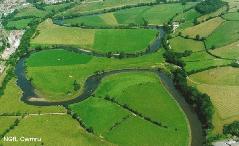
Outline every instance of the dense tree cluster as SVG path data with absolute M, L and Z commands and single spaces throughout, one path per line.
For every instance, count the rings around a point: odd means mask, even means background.
M 224 126 L 223 133 L 226 134 L 230 134 L 236 136 L 238 136 L 239 138 L 239 121 L 236 121 L 231 124 L 227 125 Z
M 196 5 L 195 9 L 202 14 L 207 14 L 215 11 L 224 6 L 226 3 L 221 1 L 222 0 L 207 0 L 203 1 L 200 3 Z

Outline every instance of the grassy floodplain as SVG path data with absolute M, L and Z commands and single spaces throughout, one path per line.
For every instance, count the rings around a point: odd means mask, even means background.
M 90 57 L 86 55 L 82 55 L 78 54 L 71 59 L 61 58 L 61 56 L 68 56 L 73 54 L 69 51 L 61 50 L 48 50 L 36 53 L 30 56 L 26 63 L 27 67 L 27 76 L 32 79 L 33 85 L 44 95 L 50 100 L 63 100 L 68 99 L 74 97 L 78 92 L 73 91 L 73 84 L 75 79 L 81 86 L 81 91 L 83 90 L 83 86 L 86 79 L 97 71 L 107 71 L 125 68 L 152 68 L 162 66 L 163 59 L 162 55 L 163 53 L 162 48 L 159 52 L 135 58 L 122 59 L 122 60 L 112 58 Z M 41 62 L 37 60 L 45 60 Z M 45 61 L 46 65 L 43 65 Z
M 142 29 L 85 29 L 59 26 L 52 24 L 51 20 L 48 20 L 39 25 L 38 29 L 40 34 L 33 38 L 31 41 L 32 48 L 33 47 L 48 45 L 67 45 L 71 46 L 80 47 L 87 49 L 105 53 L 110 52 L 131 52 L 144 51 L 153 40 L 156 36 L 157 32 L 156 30 Z
M 70 117 L 66 115 L 44 115 L 40 116 L 28 116 L 21 120 L 19 125 L 15 129 L 10 131 L 6 136 L 10 136 L 14 135 L 18 137 L 37 137 L 42 139 L 42 141 L 40 142 L 34 142 L 30 144 L 43 145 L 90 145 L 94 146 L 105 145 L 114 145 L 107 142 L 106 142 L 102 139 L 96 137 L 91 134 L 87 133 L 86 132 L 80 125 L 79 127 L 79 123 L 75 121 Z M 8 146 L 12 146 L 12 142 L 1 142 L 5 145 Z M 26 145 L 26 142 L 22 142 L 18 141 L 20 142 L 16 142 L 17 145 Z
M 102 82 L 95 93 L 95 97 L 92 97 L 82 102 L 71 105 L 70 108 L 77 113 L 86 124 L 94 129 L 96 134 L 105 137 L 106 140 L 121 145 L 154 145 L 155 143 L 159 143 L 163 145 L 188 145 L 189 140 L 190 137 L 188 132 L 187 121 L 182 111 L 178 106 L 175 101 L 162 84 L 159 77 L 156 74 L 147 72 L 133 72 L 131 73 L 120 73 L 104 78 Z M 161 122 L 163 126 L 167 124 L 167 128 L 157 126 L 143 119 L 124 108 L 118 106 L 114 103 L 104 99 L 107 96 L 113 98 L 122 105 L 126 105 L 142 114 L 143 116 L 148 117 L 155 121 Z M 169 113 L 174 116 L 168 116 Z M 107 115 L 113 115 L 110 117 Z M 164 112 L 167 111 L 167 114 Z
M 239 119 L 238 110 L 238 104 L 239 102 L 238 97 L 239 91 L 238 93 L 239 84 L 238 80 L 239 76 L 239 70 L 238 68 L 228 67 L 221 67 L 219 68 L 211 69 L 209 70 L 197 73 L 190 76 L 190 82 L 194 84 L 201 92 L 206 93 L 210 96 L 214 106 L 215 106 L 215 110 L 216 112 L 213 119 L 213 123 L 215 128 L 213 129 L 215 133 L 221 133 L 224 124 L 227 124 Z
M 184 52 L 185 50 L 189 50 L 193 52 L 203 51 L 204 49 L 204 47 L 203 42 L 199 41 L 197 41 L 190 39 L 186 39 L 182 37 L 178 36 L 179 37 L 176 37 L 172 39 L 169 41 L 171 46 L 175 52 Z
M 46 11 L 40 10 L 36 8 L 33 6 L 29 6 L 23 9 L 19 10 L 19 12 L 17 12 L 17 14 L 13 17 L 17 18 L 22 17 L 41 17 L 39 18 L 45 17 L 48 13 Z
M 0 114 L 4 114 L 5 113 L 10 114 L 14 114 L 18 113 L 21 114 L 28 113 L 32 114 L 45 113 L 64 113 L 66 112 L 64 108 L 59 106 L 57 107 L 58 106 L 41 107 L 28 105 L 22 102 L 21 100 L 22 92 L 20 88 L 16 85 L 16 79 L 12 79 L 7 85 L 6 89 L 4 90 L 4 94 L 0 99 L 1 106 L 0 110 Z
M 88 16 L 84 16 L 67 19 L 64 19 L 64 24 L 69 25 L 76 24 L 80 25 L 83 24 L 89 26 L 111 26 L 124 25 L 135 24 L 140 25 L 144 25 L 145 21 L 149 24 L 157 25 L 161 25 L 169 21 L 172 17 L 178 13 L 182 13 L 185 9 L 189 8 L 195 5 L 197 3 L 188 3 L 185 5 L 180 4 L 182 3 L 175 3 L 173 4 L 162 4 L 151 6 L 145 6 L 123 10 L 121 10 L 114 12 L 96 15 Z

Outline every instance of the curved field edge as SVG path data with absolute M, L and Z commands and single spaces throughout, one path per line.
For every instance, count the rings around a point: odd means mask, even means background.
M 82 102 L 74 104 L 70 106 L 71 110 L 78 114 L 85 123 L 90 127 L 99 135 L 110 141 L 114 141 L 118 144 L 123 145 L 130 141 L 133 133 L 142 133 L 137 135 L 139 139 L 135 137 L 132 142 L 137 145 L 142 143 L 147 144 L 150 140 L 151 135 L 154 140 L 152 144 L 160 142 L 158 140 L 168 143 L 165 139 L 169 135 L 174 138 L 180 139 L 183 132 L 184 138 L 181 139 L 189 139 L 184 143 L 180 142 L 179 145 L 187 145 L 191 140 L 190 128 L 186 117 L 182 109 L 160 81 L 160 78 L 155 73 L 149 72 L 132 72 L 128 73 L 120 73 L 113 75 L 104 78 L 92 97 Z M 159 134 L 154 128 L 154 131 L 160 135 L 158 138 L 153 138 L 152 133 L 150 134 L 149 129 L 144 129 L 147 131 L 141 132 L 134 128 L 129 128 L 136 132 L 129 132 L 128 134 L 121 130 L 129 126 L 134 123 L 139 126 L 136 121 L 142 121 L 142 117 L 147 117 L 153 121 L 161 122 L 162 125 L 167 125 L 167 128 L 160 126 L 155 126 L 156 129 L 166 131 L 163 133 L 169 133 L 167 134 Z M 168 116 L 164 111 L 169 109 L 174 108 L 169 112 L 177 112 L 177 114 L 169 114 L 175 116 Z M 116 140 L 116 137 L 110 134 L 117 135 L 117 137 L 127 137 Z M 174 133 L 181 132 L 182 133 L 174 135 Z M 161 103 L 160 108 L 156 105 Z M 171 128 L 170 133 L 166 132 Z M 112 115 L 109 120 L 108 115 Z M 115 127 L 113 123 L 119 123 L 115 125 Z M 142 131 L 144 128 L 141 125 Z M 185 136 L 184 132 L 188 133 Z M 128 110 L 132 108 L 132 111 Z M 128 121 L 131 121 L 129 125 Z M 143 121 L 147 123 L 149 121 Z M 109 129 L 112 127 L 113 125 L 113 129 Z M 132 118 L 137 120 L 132 120 Z
M 75 53 L 74 57 L 70 58 L 66 57 L 66 58 L 62 57 L 62 53 L 68 56 L 73 53 L 66 50 L 47 50 L 34 53 L 27 59 L 26 64 L 26 68 L 27 76 L 31 81 L 33 85 L 40 93 L 46 97 L 53 96 L 48 100 L 61 100 L 70 99 L 79 94 L 83 92 L 84 88 L 84 84 L 86 80 L 89 76 L 93 75 L 97 72 L 102 71 L 109 71 L 123 69 L 142 69 L 159 68 L 164 67 L 164 60 L 162 55 L 165 50 L 161 49 L 159 51 L 153 54 L 150 54 L 135 58 L 128 58 L 119 60 L 119 59 L 99 57 L 95 57 L 87 55 Z M 73 84 L 75 80 L 80 84 L 80 89 L 76 91 L 73 90 L 74 88 Z M 71 92 L 71 95 L 66 94 Z M 37 60 L 43 60 L 42 62 Z M 61 99 L 58 97 L 62 97 Z

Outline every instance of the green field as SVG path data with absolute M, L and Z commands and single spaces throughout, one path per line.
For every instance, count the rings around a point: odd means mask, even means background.
M 214 18 L 210 20 L 199 24 L 192 27 L 187 28 L 182 31 L 182 32 L 183 35 L 187 35 L 194 38 L 195 38 L 197 34 L 198 35 L 201 37 L 206 37 L 208 36 L 220 26 L 224 21 L 222 18 L 218 17 Z
M 48 13 L 46 11 L 40 10 L 32 6 L 29 6 L 25 8 L 18 11 L 16 15 L 13 17 L 17 17 L 15 18 L 20 17 L 38 17 L 42 18 L 46 16 Z
M 188 72 L 196 71 L 209 68 L 210 67 L 215 67 L 225 65 L 231 64 L 232 62 L 231 60 L 227 60 L 221 59 L 216 58 L 210 55 L 204 51 L 200 52 L 196 52 L 191 55 L 187 57 L 184 57 L 183 60 L 186 63 L 185 70 Z
M 239 102 L 238 97 L 239 91 L 238 93 L 239 82 L 238 77 L 239 79 L 239 70 L 238 68 L 228 67 L 219 67 L 221 68 L 217 68 L 197 73 L 190 76 L 190 80 L 201 92 L 206 93 L 210 96 L 216 111 L 213 121 L 214 123 L 214 132 L 217 133 L 221 133 L 223 125 L 234 121 L 239 119 L 238 111 L 238 104 Z
M 13 135 L 20 138 L 21 137 L 34 137 L 41 138 L 42 142 L 22 142 L 20 141 L 15 143 L 18 145 L 43 145 L 41 144 L 48 145 L 65 145 L 63 146 L 70 145 L 90 145 L 94 146 L 105 145 L 112 145 L 103 139 L 96 137 L 91 134 L 87 133 L 86 132 L 79 124 L 79 123 L 75 121 L 70 117 L 66 115 L 44 115 L 40 116 L 28 116 L 21 120 L 19 125 L 8 133 L 7 136 L 11 136 Z M 12 146 L 12 142 L 3 142 L 4 146 Z
M 30 41 L 32 46 L 33 47 L 49 45 L 66 45 L 85 48 L 86 49 L 93 50 L 104 53 L 111 52 L 131 52 L 144 51 L 153 40 L 156 36 L 157 32 L 156 30 L 144 29 L 85 29 L 59 26 L 52 24 L 50 20 L 47 21 L 39 25 L 38 29 L 40 34 Z
M 214 50 L 211 50 L 210 52 L 215 55 L 225 58 L 232 59 L 237 59 L 238 61 L 239 57 L 239 43 L 238 41 L 229 45 L 218 48 Z
M 105 70 L 106 71 L 125 68 L 151 68 L 158 67 L 162 66 L 163 59 L 162 55 L 164 51 L 161 49 L 158 53 L 151 54 L 136 58 L 130 58 L 122 60 L 111 58 L 92 57 L 90 61 L 83 64 L 81 62 L 90 57 L 86 55 L 74 55 L 79 57 L 80 64 L 75 64 L 79 62 L 77 59 L 72 60 L 62 59 L 59 64 L 58 58 L 56 58 L 54 54 L 65 54 L 70 52 L 60 50 L 48 51 L 39 52 L 31 55 L 27 62 L 27 76 L 32 79 L 33 85 L 41 92 L 42 96 L 51 100 L 63 100 L 75 97 L 75 95 L 80 93 L 73 91 L 73 84 L 75 79 L 80 84 L 82 88 L 80 90 L 82 91 L 85 80 L 91 75 L 92 75 L 97 71 Z M 43 67 L 44 63 L 49 64 L 44 66 Z M 41 62 L 37 60 L 45 60 Z M 69 62 L 73 64 L 67 65 Z
M 172 39 L 169 40 L 170 44 L 170 45 L 175 52 L 183 52 L 187 50 L 194 52 L 202 51 L 204 50 L 204 46 L 203 42 L 199 41 L 197 41 L 190 39 L 184 39 L 183 37 L 177 36 L 179 37 L 176 37 Z
M 6 26 L 8 28 L 20 29 L 24 29 L 28 27 L 28 25 L 35 19 L 31 18 L 27 18 L 29 19 L 14 20 L 10 21 L 9 20 Z
M 116 8 L 128 5 L 135 5 L 141 3 L 146 3 L 155 2 L 155 0 L 120 0 L 122 1 L 116 0 L 105 0 L 101 2 L 88 3 L 84 3 L 76 6 L 58 15 L 59 16 L 70 16 L 74 14 L 90 13 L 95 12 L 103 11 L 105 9 L 107 10 L 112 8 Z
M 9 117 L 1 116 L 0 119 L 0 126 L 1 124 L 0 129 L 0 134 L 3 134 L 7 128 L 8 129 L 11 125 L 13 125 L 15 121 L 17 118 L 15 117 Z
M 188 132 L 187 121 L 185 116 L 172 97 L 161 83 L 160 78 L 153 73 L 145 72 L 134 72 L 130 73 L 122 73 L 109 76 L 105 78 L 95 92 L 95 96 L 82 102 L 71 105 L 70 108 L 77 113 L 86 124 L 88 126 L 93 128 L 98 135 L 105 137 L 109 141 L 121 145 L 154 145 L 155 143 L 159 143 L 163 145 L 187 145 L 189 141 L 190 137 Z M 142 114 L 143 116 L 151 118 L 152 120 L 160 122 L 169 128 L 157 126 L 135 115 L 128 110 L 118 106 L 115 103 L 102 99 L 107 96 L 113 98 L 122 105 L 126 104 L 131 108 Z M 112 127 L 115 123 L 121 123 L 116 126 Z M 175 116 L 168 116 L 169 113 Z
M 29 113 L 33 114 L 44 113 L 54 113 L 54 112 L 58 113 L 62 113 L 66 112 L 64 108 L 59 106 L 51 106 L 45 107 L 37 106 L 33 106 L 23 103 L 20 99 L 22 95 L 22 91 L 20 89 L 16 84 L 16 79 L 12 79 L 7 85 L 6 89 L 4 90 L 4 94 L 0 99 L 1 106 L 0 110 L 0 114 L 4 114 L 5 113 L 10 114 L 14 114 L 18 113 L 20 114 Z
M 221 47 L 232 43 L 238 40 L 239 38 L 238 28 L 239 26 L 239 21 L 226 21 L 215 30 L 206 40 L 206 44 L 207 48 L 211 48 L 213 46 L 217 47 Z
M 182 13 L 184 9 L 186 9 L 196 4 L 194 3 L 187 3 L 187 5 L 183 5 L 179 3 L 174 3 L 176 4 L 163 4 L 152 6 L 145 6 L 116 11 L 116 12 L 101 14 L 97 15 L 87 16 L 77 17 L 68 19 L 64 19 L 64 24 L 69 25 L 76 24 L 80 25 L 83 24 L 89 26 L 108 26 L 127 25 L 131 24 L 140 25 L 144 25 L 145 21 L 149 24 L 157 25 L 161 25 L 168 22 L 172 17 L 178 13 Z M 189 16 L 187 17 L 191 17 L 193 16 Z
M 223 16 L 224 19 L 231 21 L 232 20 L 236 21 L 239 20 L 239 12 L 235 12 L 231 13 L 227 13 L 224 15 Z

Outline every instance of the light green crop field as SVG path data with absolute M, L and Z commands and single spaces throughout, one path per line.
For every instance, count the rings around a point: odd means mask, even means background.
M 221 67 L 219 68 L 212 69 L 205 71 L 201 72 L 191 75 L 190 78 L 191 81 L 201 92 L 206 93 L 210 96 L 216 111 L 213 121 L 214 125 L 215 128 L 213 129 L 215 133 L 221 133 L 224 124 L 227 124 L 239 119 L 238 117 L 239 117 L 238 113 L 239 111 L 238 107 L 239 101 L 238 97 L 239 79 L 238 81 L 239 75 L 239 70 L 238 68 L 228 67 Z
M 7 113 L 9 114 L 14 113 L 21 113 L 21 114 L 25 113 L 38 114 L 39 112 L 42 113 L 64 113 L 66 112 L 64 108 L 59 106 L 51 106 L 45 107 L 37 106 L 33 106 L 23 103 L 20 98 L 21 98 L 22 94 L 21 90 L 16 84 L 16 79 L 12 79 L 7 85 L 6 89 L 4 90 L 4 94 L 0 99 L 0 106 L 1 106 L 0 110 L 0 114 Z
M 231 64 L 232 62 L 231 60 L 219 59 L 214 57 L 210 55 L 204 51 L 200 52 L 196 52 L 191 55 L 187 57 L 184 57 L 183 60 L 186 63 L 185 70 L 188 72 L 196 71 L 209 68 L 210 67 L 215 67 L 225 65 Z
M 85 3 L 78 5 L 60 14 L 60 16 L 65 16 L 74 14 L 89 13 L 101 11 L 105 9 L 107 10 L 108 9 L 122 7 L 128 5 L 135 5 L 141 3 L 146 3 L 155 2 L 155 0 L 119 0 L 103 0 L 105 1 L 89 3 Z
M 224 21 L 221 17 L 218 17 L 211 19 L 205 22 L 198 24 L 200 25 L 195 25 L 195 26 L 184 29 L 182 32 L 183 35 L 189 35 L 190 37 L 194 37 L 195 39 L 196 35 L 198 35 L 202 37 L 206 37 L 210 35 L 213 31 L 219 27 L 217 26 L 220 26 Z
M 86 124 L 94 129 L 98 135 L 105 137 L 109 141 L 121 145 L 153 145 L 157 143 L 164 145 L 187 145 L 190 140 L 186 118 L 179 106 L 160 81 L 160 79 L 156 74 L 148 72 L 133 72 L 129 73 L 120 73 L 113 75 L 104 78 L 100 85 L 95 92 L 95 96 L 82 102 L 71 105 L 70 108 L 78 114 Z M 122 105 L 126 104 L 131 108 L 142 114 L 143 116 L 151 118 L 152 120 L 160 122 L 168 128 L 164 128 L 153 124 L 131 113 L 130 111 L 118 106 L 115 103 L 102 99 L 106 96 L 113 98 Z M 114 123 L 120 123 L 114 127 Z M 174 116 L 168 116 L 169 114 Z
M 156 36 L 157 32 L 156 30 L 144 29 L 85 29 L 69 27 L 58 26 L 53 24 L 49 19 L 41 24 L 38 28 L 40 34 L 34 38 L 31 42 L 32 48 L 41 45 L 67 45 L 81 47 L 92 50 L 105 53 L 110 52 L 132 52 L 142 51 L 146 50 L 147 46 L 153 41 Z
M 123 10 L 116 11 L 116 12 L 97 15 L 87 16 L 78 17 L 67 19 L 64 20 L 64 23 L 68 25 L 71 24 L 84 24 L 90 26 L 110 26 L 123 25 L 134 24 L 143 25 L 145 20 L 146 21 L 150 24 L 159 25 L 161 25 L 168 22 L 176 13 L 182 13 L 184 9 L 186 9 L 196 4 L 194 3 L 188 3 L 185 5 L 183 5 L 179 3 L 174 3 L 176 4 L 163 4 L 152 6 L 145 6 Z M 112 23 L 107 23 L 110 21 Z M 187 17 L 191 17 L 193 16 L 189 16 Z
M 238 61 L 239 57 L 239 43 L 238 41 L 236 42 L 231 44 L 220 48 L 214 49 L 216 50 L 211 50 L 210 52 L 215 55 L 225 58 L 233 59 L 237 59 Z
M 30 17 L 41 17 L 41 18 L 46 16 L 48 13 L 45 11 L 40 10 L 32 6 L 29 6 L 25 8 L 20 10 L 19 11 L 14 17 L 27 17 L 25 16 Z
M 239 26 L 239 21 L 226 21 L 221 25 L 210 35 L 209 36 L 206 40 L 206 44 L 207 48 L 209 48 L 213 46 L 217 47 L 221 47 L 232 43 L 237 41 L 239 38 L 238 28 Z
M 66 115 L 43 115 L 41 116 L 28 116 L 21 120 L 19 125 L 14 129 L 9 132 L 6 136 L 11 136 L 13 135 L 20 138 L 21 137 L 34 137 L 41 138 L 41 142 L 32 142 L 27 144 L 32 145 L 60 145 L 64 146 L 71 145 L 82 145 L 86 146 L 90 145 L 94 146 L 105 145 L 114 145 L 107 142 L 103 139 L 99 138 L 88 133 L 80 126 L 78 122 L 74 121 L 70 116 Z M 26 146 L 27 142 L 22 142 L 20 141 L 15 143 L 19 146 Z M 12 146 L 12 142 L 3 142 L 4 146 Z
M 58 58 L 53 54 L 61 54 L 64 52 L 63 54 L 67 54 L 67 51 L 63 51 L 55 50 L 50 52 L 46 51 L 43 53 L 38 52 L 33 55 L 31 55 L 27 62 L 27 76 L 32 79 L 32 83 L 36 88 L 38 90 L 50 100 L 62 100 L 72 98 L 76 94 L 80 94 L 73 91 L 73 87 L 74 79 L 82 86 L 81 91 L 83 90 L 83 86 L 86 79 L 97 71 L 105 70 L 106 71 L 125 68 L 154 68 L 162 66 L 163 59 L 162 55 L 164 51 L 161 49 L 160 51 L 153 54 L 150 54 L 135 58 L 122 59 L 122 60 L 111 58 L 92 57 L 90 61 L 83 64 L 88 55 L 75 55 L 76 57 L 79 56 L 80 64 L 74 64 L 79 62 L 76 58 L 72 60 L 65 59 L 61 59 L 59 64 Z M 48 65 L 43 66 L 44 62 Z M 70 63 L 69 62 L 73 65 L 65 65 Z M 48 66 L 50 64 L 47 62 L 51 62 L 50 66 Z M 42 62 L 39 61 L 41 58 Z M 69 95 L 68 93 L 72 93 Z
M 204 51 L 204 46 L 203 42 L 199 41 L 197 41 L 190 39 L 184 39 L 183 37 L 177 36 L 179 37 L 176 37 L 172 39 L 169 40 L 170 44 L 170 45 L 175 52 L 183 52 L 187 50 L 189 50 L 193 52 Z
M 238 19 L 239 21 L 239 12 L 233 12 L 231 13 L 227 13 L 224 15 L 223 16 L 224 19 L 232 21 L 231 20 L 237 21 Z
M 30 23 L 33 21 L 33 18 L 30 18 L 26 19 L 16 20 L 8 21 L 7 26 L 9 28 L 21 29 L 25 29 L 29 24 Z
M 8 116 L 10 117 L 1 116 L 0 119 L 0 134 L 4 134 L 2 133 L 6 131 L 5 130 L 9 128 L 10 126 L 14 124 L 14 123 L 17 118 L 16 117 L 12 117 Z

